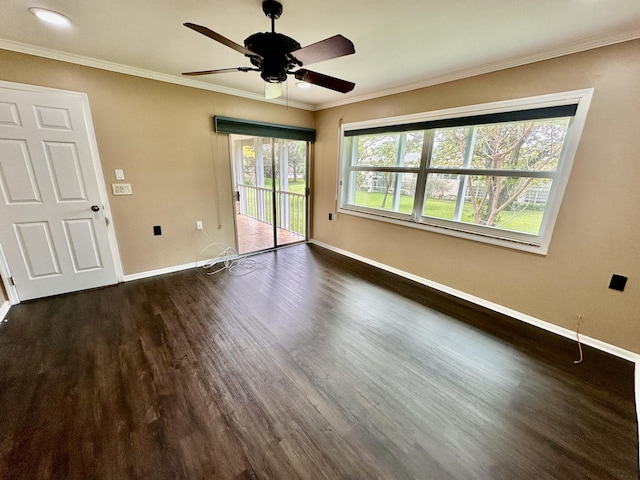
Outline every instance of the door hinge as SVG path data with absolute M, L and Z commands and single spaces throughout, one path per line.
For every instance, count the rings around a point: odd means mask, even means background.
M 105 217 L 105 222 L 107 227 L 109 227 L 110 223 L 110 222 L 109 218 Z
M 306 196 L 309 196 L 310 194 L 310 189 L 308 186 L 306 189 Z

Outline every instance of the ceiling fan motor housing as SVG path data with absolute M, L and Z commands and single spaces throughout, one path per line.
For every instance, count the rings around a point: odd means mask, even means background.
M 288 71 L 301 65 L 290 53 L 301 48 L 301 45 L 295 40 L 283 34 L 270 32 L 252 34 L 244 42 L 245 47 L 263 58 L 255 57 L 249 57 L 252 64 L 262 69 L 261 76 L 265 81 L 273 83 L 278 83 L 286 81 Z

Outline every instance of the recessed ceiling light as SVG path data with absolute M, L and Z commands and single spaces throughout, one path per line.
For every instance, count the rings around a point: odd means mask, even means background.
M 53 11 L 45 9 L 33 7 L 28 10 L 41 20 L 47 23 L 58 26 L 70 26 L 71 24 L 70 19 L 63 15 Z
M 300 81 L 298 82 L 296 82 L 296 86 L 301 89 L 309 89 L 311 88 L 311 84 L 306 82 Z

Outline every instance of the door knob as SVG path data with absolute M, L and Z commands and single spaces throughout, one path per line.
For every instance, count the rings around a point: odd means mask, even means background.
M 98 212 L 100 209 L 101 208 L 97 205 L 93 205 L 92 207 L 91 205 L 91 210 L 94 212 Z

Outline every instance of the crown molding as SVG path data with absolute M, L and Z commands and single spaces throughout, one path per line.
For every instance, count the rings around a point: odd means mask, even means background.
M 179 76 L 161 73 L 88 57 L 4 39 L 0 39 L 0 49 L 8 50 L 51 59 L 134 76 L 240 97 L 248 99 L 306 110 L 315 111 L 351 104 L 428 87 L 546 60 L 633 40 L 640 38 L 640 28 L 628 32 L 594 36 L 554 48 L 536 52 L 526 56 L 512 58 L 466 68 L 414 82 L 349 97 L 334 101 L 315 104 L 290 101 L 281 98 L 268 100 L 261 95 L 231 88 L 211 84 Z
M 611 45 L 634 40 L 640 38 L 640 28 L 629 32 L 596 36 L 563 45 L 556 48 L 541 51 L 522 57 L 515 57 L 486 64 L 473 66 L 423 80 L 360 95 L 329 102 L 313 105 L 316 111 L 369 100 L 419 89 L 485 74 L 538 62 Z
M 88 57 L 4 39 L 0 39 L 0 49 L 3 49 L 69 63 L 125 74 L 148 79 L 230 95 L 236 96 L 248 99 L 306 110 L 314 110 L 313 106 L 305 103 L 290 101 L 281 98 L 268 100 L 261 95 L 231 88 L 215 85 L 174 75 L 161 73 Z

